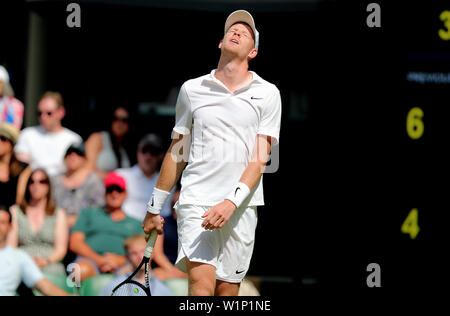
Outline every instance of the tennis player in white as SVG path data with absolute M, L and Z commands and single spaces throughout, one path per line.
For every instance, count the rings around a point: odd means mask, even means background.
M 281 100 L 279 91 L 276 86 L 264 80 L 254 72 L 248 70 L 249 63 L 258 53 L 259 35 L 252 16 L 247 11 L 239 10 L 232 13 L 226 20 L 224 37 L 219 44 L 221 54 L 217 69 L 206 75 L 185 82 L 180 90 L 176 106 L 176 122 L 172 134 L 172 143 L 165 156 L 156 187 L 149 201 L 142 229 L 148 234 L 154 229 L 162 233 L 159 212 L 167 197 L 182 173 L 180 197 L 177 204 L 179 244 L 177 266 L 189 274 L 189 295 L 237 295 L 240 283 L 248 270 L 253 250 L 257 220 L 257 205 L 264 205 L 262 177 L 272 146 L 278 142 L 281 117 Z

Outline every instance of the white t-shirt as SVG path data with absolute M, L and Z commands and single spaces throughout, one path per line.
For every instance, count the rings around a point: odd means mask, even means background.
M 45 169 L 50 177 L 63 173 L 65 171 L 64 158 L 64 154 L 71 144 L 76 143 L 81 143 L 82 139 L 79 135 L 64 127 L 60 132 L 54 133 L 47 132 L 41 125 L 37 126 L 29 127 L 21 131 L 18 141 L 14 149 L 16 153 L 24 153 L 30 155 L 30 165 L 32 169 L 41 168 Z
M 210 74 L 194 79 L 186 81 L 180 90 L 176 106 L 176 121 L 172 137 L 177 137 L 175 133 L 192 136 L 188 163 L 183 173 L 181 181 L 182 186 L 179 203 L 211 206 L 222 202 L 238 182 L 252 158 L 253 148 L 257 134 L 270 136 L 276 144 L 279 139 L 279 134 L 281 118 L 281 99 L 279 91 L 276 86 L 264 80 L 252 71 L 253 78 L 250 83 L 233 93 L 219 80 L 213 76 L 217 70 L 213 70 Z M 262 177 L 242 206 L 264 205 Z
M 159 172 L 156 172 L 152 177 L 148 178 L 137 165 L 130 168 L 120 168 L 115 171 L 125 178 L 127 186 L 127 198 L 123 204 L 123 211 L 129 216 L 141 221 L 145 218 L 147 205 L 149 196 L 151 196 L 159 176 Z M 171 215 L 171 203 L 173 196 L 171 192 L 162 209 L 160 215 L 164 217 Z
M 15 295 L 17 289 L 22 280 L 28 288 L 34 287 L 37 282 L 44 278 L 43 274 L 28 254 L 27 254 L 22 250 L 6 246 L 0 250 L 0 296 L 11 296 Z

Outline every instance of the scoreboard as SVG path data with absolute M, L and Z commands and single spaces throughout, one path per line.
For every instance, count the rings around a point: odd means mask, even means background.
M 394 287 L 423 288 L 441 283 L 445 274 L 444 255 L 446 250 L 449 188 L 448 181 L 450 156 L 448 152 L 450 100 L 450 2 L 395 3 L 384 1 L 360 1 L 358 5 L 350 4 L 340 7 L 340 11 L 347 19 L 339 30 L 343 38 L 344 53 L 340 55 L 345 66 L 340 72 L 347 72 L 338 88 L 348 92 L 348 96 L 341 96 L 340 103 L 348 108 L 342 117 L 342 122 L 347 125 L 347 158 L 358 157 L 353 164 L 345 164 L 354 182 L 348 188 L 350 192 L 346 197 L 355 200 L 344 224 L 349 234 L 344 239 L 350 243 L 359 237 L 359 246 L 348 250 L 349 262 L 360 262 L 355 266 L 343 266 L 349 274 L 359 271 L 371 263 L 379 264 L 382 287 Z M 380 26 L 368 26 L 367 18 L 373 11 L 368 5 L 378 3 Z M 370 275 L 370 270 L 355 276 L 355 285 L 366 286 L 363 279 Z

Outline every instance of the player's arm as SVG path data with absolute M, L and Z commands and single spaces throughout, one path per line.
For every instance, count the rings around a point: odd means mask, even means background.
M 241 177 L 240 182 L 246 184 L 250 191 L 253 189 L 258 182 L 264 172 L 270 154 L 271 148 L 271 137 L 263 135 L 257 135 L 255 146 L 252 156 L 252 159 Z
M 238 208 L 258 182 L 264 172 L 271 150 L 271 137 L 263 135 L 257 135 L 252 155 L 252 159 L 243 173 L 238 184 L 233 189 L 223 202 L 220 203 L 207 210 L 202 217 L 205 218 L 201 226 L 209 230 L 220 228 L 228 221 L 236 208 Z
M 187 163 L 187 157 L 189 152 L 190 142 L 190 136 L 178 134 L 178 138 L 174 138 L 168 150 L 165 155 L 157 183 L 152 195 L 148 203 L 146 216 L 143 222 L 143 229 L 146 234 L 149 234 L 155 228 L 159 234 L 162 234 L 162 227 L 159 213 L 163 206 L 171 191 L 179 179 Z
M 186 153 L 189 154 L 190 140 L 190 135 L 184 135 L 178 134 L 178 139 L 173 139 L 171 144 L 165 155 L 158 180 L 156 186 L 157 189 L 166 191 L 170 192 L 176 184 L 180 177 L 187 163 L 187 157 Z

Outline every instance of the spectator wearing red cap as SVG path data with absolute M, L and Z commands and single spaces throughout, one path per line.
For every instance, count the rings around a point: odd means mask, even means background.
M 102 273 L 112 273 L 127 262 L 123 245 L 125 239 L 135 234 L 142 234 L 141 222 L 126 215 L 122 208 L 123 203 L 127 196 L 125 179 L 121 176 L 114 172 L 109 172 L 105 178 L 104 182 L 106 191 L 105 196 L 106 207 L 102 208 L 86 208 L 82 210 L 72 230 L 69 245 L 70 250 L 77 255 L 76 263 L 80 265 L 81 280 Z

